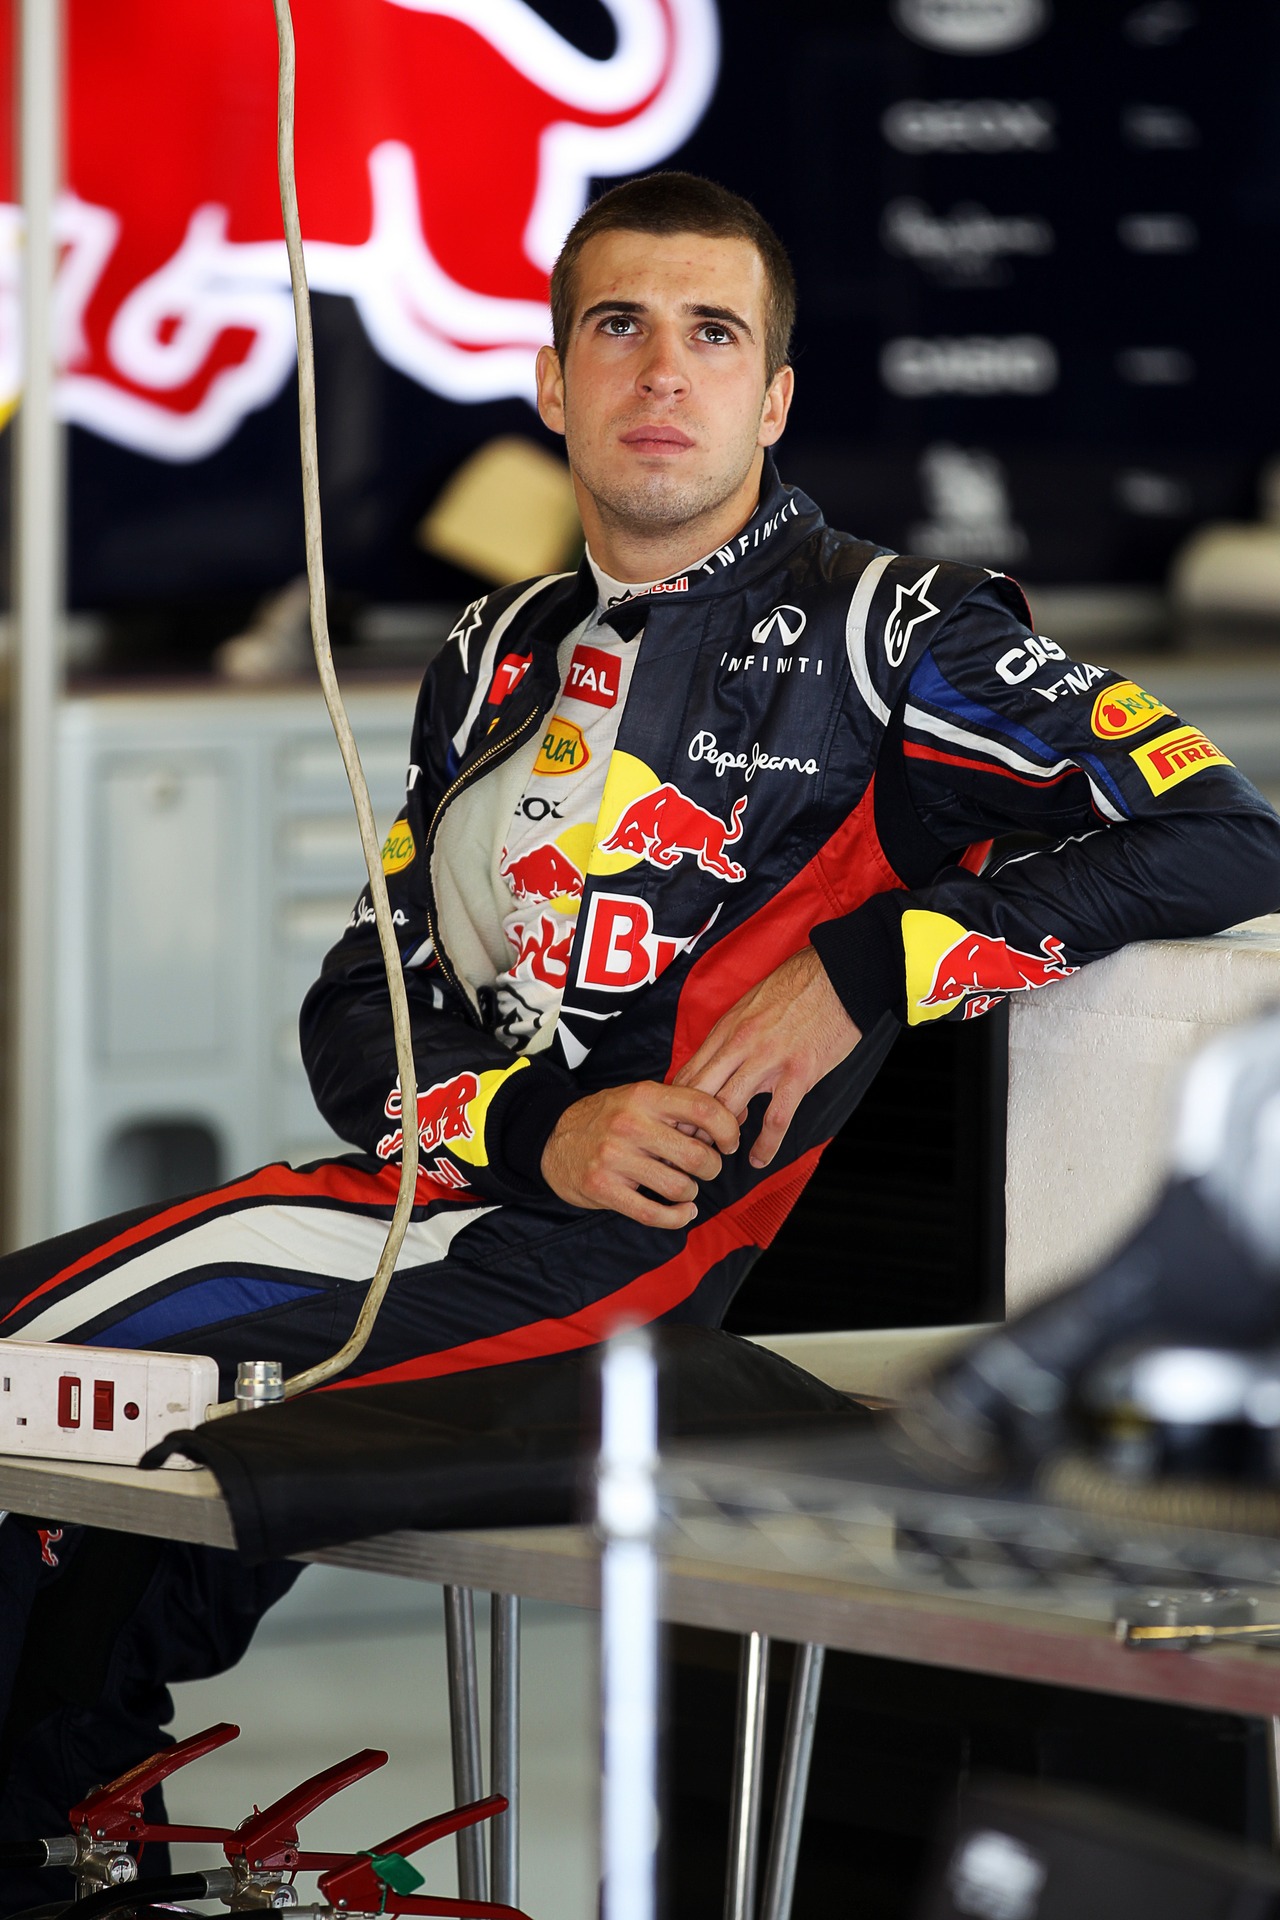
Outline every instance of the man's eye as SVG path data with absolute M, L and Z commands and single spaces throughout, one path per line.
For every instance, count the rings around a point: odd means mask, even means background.
M 633 329 L 634 323 L 631 317 L 627 315 L 616 314 L 606 317 L 603 323 L 605 330 L 616 335 L 625 334 Z
M 729 329 L 720 323 L 712 322 L 703 323 L 699 331 L 702 336 L 711 344 L 723 344 L 728 343 L 733 339 Z

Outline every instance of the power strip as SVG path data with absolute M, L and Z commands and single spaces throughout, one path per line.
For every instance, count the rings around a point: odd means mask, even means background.
M 218 1396 L 218 1369 L 209 1356 L 8 1340 L 0 1342 L 0 1454 L 135 1466 L 145 1452 L 171 1432 L 199 1425 Z M 174 1456 L 164 1465 L 181 1468 L 195 1464 Z

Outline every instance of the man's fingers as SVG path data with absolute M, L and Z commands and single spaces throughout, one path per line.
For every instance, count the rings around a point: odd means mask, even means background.
M 705 1137 L 723 1154 L 730 1154 L 737 1149 L 739 1129 L 735 1115 L 723 1101 L 707 1092 L 691 1086 L 671 1085 L 661 1089 L 660 1109 L 662 1118 L 670 1129 L 691 1138 L 685 1131 L 686 1125 Z
M 793 1088 L 789 1082 L 782 1082 L 774 1090 L 757 1138 L 751 1149 L 749 1158 L 752 1166 L 759 1168 L 770 1164 L 780 1147 L 803 1094 L 804 1088 Z
M 678 1168 L 658 1159 L 646 1159 L 637 1170 L 629 1167 L 620 1177 L 629 1180 L 633 1178 L 646 1188 L 672 1203 L 697 1202 L 698 1182 Z
M 697 1216 L 696 1202 L 682 1202 L 668 1205 L 650 1198 L 619 1178 L 609 1183 L 607 1199 L 602 1200 L 601 1205 L 632 1219 L 645 1226 L 677 1231 L 691 1225 Z

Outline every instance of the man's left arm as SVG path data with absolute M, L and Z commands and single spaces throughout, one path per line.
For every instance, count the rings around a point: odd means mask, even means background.
M 755 1091 L 775 1092 L 752 1160 L 771 1159 L 800 1097 L 887 1011 L 906 1024 L 977 1017 L 1008 996 L 1050 983 L 1134 940 L 1208 933 L 1280 906 L 1280 817 L 1210 741 L 1151 694 L 1116 674 L 1075 662 L 1011 617 L 1009 582 L 994 582 L 968 596 L 916 668 L 893 713 L 877 772 L 877 826 L 890 861 L 908 885 L 875 896 L 847 916 L 814 927 L 811 943 L 730 1010 L 677 1078 L 719 1095 L 738 1113 Z M 1025 841 L 981 872 L 977 844 L 1011 834 Z

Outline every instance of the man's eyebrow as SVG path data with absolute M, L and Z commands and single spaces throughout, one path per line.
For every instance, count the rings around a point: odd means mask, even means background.
M 754 342 L 755 336 L 753 330 L 747 321 L 733 309 L 703 304 L 688 304 L 684 311 L 704 320 L 723 322 L 739 330 Z
M 623 299 L 611 299 L 597 302 L 583 312 L 579 317 L 578 326 L 582 326 L 592 319 L 613 313 L 642 314 L 648 310 L 641 302 Z
M 748 322 L 734 310 L 726 307 L 690 302 L 682 309 L 687 315 L 706 321 L 718 321 L 737 329 L 754 343 L 755 334 Z M 625 299 L 612 299 L 596 302 L 581 314 L 577 324 L 580 328 L 592 320 L 612 314 L 627 314 L 642 315 L 650 311 L 644 303 Z

